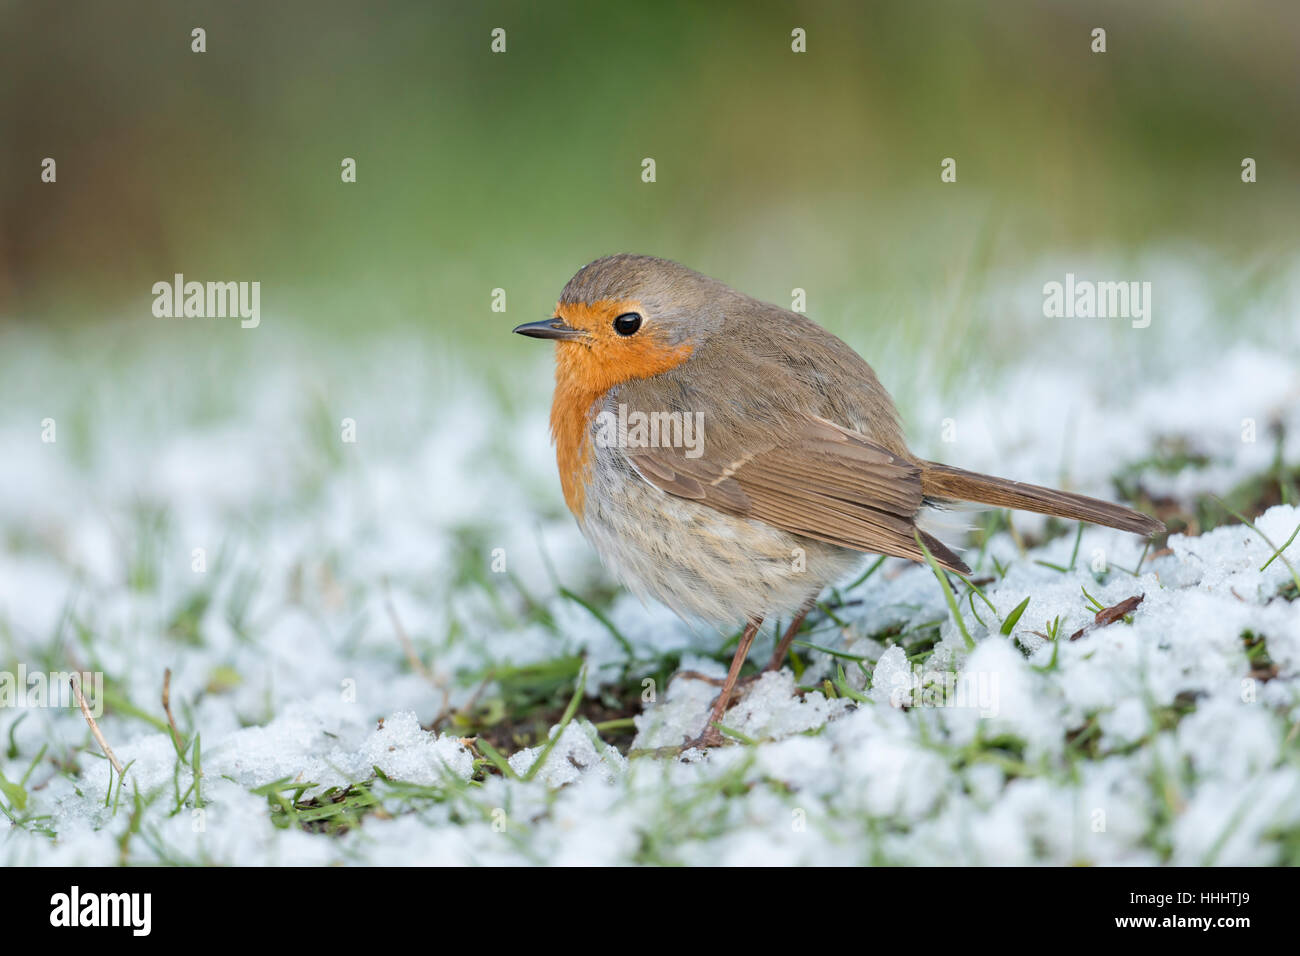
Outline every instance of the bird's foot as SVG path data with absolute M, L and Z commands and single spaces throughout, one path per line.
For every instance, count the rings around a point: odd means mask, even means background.
M 679 749 L 679 753 L 694 749 L 706 750 L 724 745 L 728 739 L 711 722 L 701 734 L 692 740 L 687 741 Z

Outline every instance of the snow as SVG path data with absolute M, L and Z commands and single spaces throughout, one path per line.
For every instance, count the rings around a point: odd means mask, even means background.
M 644 683 L 664 658 L 719 677 L 721 636 L 620 592 L 601 607 L 626 644 L 558 587 L 586 594 L 609 583 L 560 504 L 544 420 L 550 376 L 541 364 L 513 376 L 509 401 L 410 334 L 343 346 L 279 331 L 269 315 L 260 330 L 195 343 L 185 330 L 125 327 L 117 365 L 98 361 L 94 331 L 67 342 L 38 331 L 8 331 L 0 365 L 0 439 L 7 487 L 0 501 L 0 670 L 103 670 L 113 691 L 158 722 L 163 669 L 172 670 L 171 699 L 183 733 L 202 733 L 201 805 L 183 798 L 194 777 L 161 727 L 110 706 L 100 726 L 128 771 L 118 806 L 104 804 L 111 777 L 79 713 L 69 708 L 0 708 L 0 773 L 19 782 L 44 744 L 49 749 L 26 783 L 28 826 L 0 821 L 0 864 L 117 864 L 135 790 L 148 798 L 129 861 L 282 864 L 958 863 L 1271 864 L 1282 860 L 1281 834 L 1300 828 L 1300 769 L 1294 759 L 1300 712 L 1300 602 L 1278 596 L 1300 564 L 1300 538 L 1263 568 L 1300 523 L 1300 508 L 1277 504 L 1255 521 L 1261 534 L 1239 525 L 1169 539 L 1168 552 L 1144 555 L 1139 538 L 1089 526 L 1072 564 L 1073 533 L 1023 553 L 1005 532 L 990 541 L 980 574 L 997 558 L 1007 571 L 983 589 L 990 603 L 960 606 L 976 648 L 969 651 L 929 568 L 888 560 L 807 641 L 863 660 L 801 649 L 808 671 L 768 674 L 744 688 L 725 725 L 755 743 L 672 757 L 659 753 L 699 734 L 718 688 L 677 673 L 664 688 Z M 1109 497 L 1111 475 L 1175 436 L 1209 463 L 1171 473 L 1142 469 L 1146 489 L 1173 498 L 1226 490 L 1272 466 L 1271 422 L 1300 435 L 1300 374 L 1295 327 L 1265 313 L 1258 342 L 1240 331 L 1217 348 L 1198 273 L 1167 265 L 1157 288 L 1167 304 L 1142 337 L 1150 369 L 1082 361 L 1118 332 L 1054 328 L 1016 366 L 967 386 L 953 446 L 936 437 L 949 398 L 906 395 L 918 451 L 963 466 L 1049 483 Z M 531 780 L 541 746 L 506 748 L 513 777 L 487 772 L 452 723 L 425 730 L 444 704 L 465 705 L 494 666 L 538 664 L 576 655 L 586 660 L 588 699 L 616 687 L 647 689 L 626 755 L 582 715 L 568 723 Z M 296 782 L 306 799 L 373 779 L 384 808 L 338 836 L 275 825 L 264 787 Z M 1082 589 L 1106 607 L 1141 594 L 1130 620 L 1087 629 L 1095 617 Z M 1244 634 L 1263 636 L 1277 676 L 1251 675 Z M 943 620 L 934 652 L 914 667 L 914 637 Z M 516 587 L 543 604 L 550 623 L 524 613 Z M 428 674 L 410 667 L 388 604 Z M 206 598 L 190 631 L 177 614 L 198 594 Z M 1029 606 L 1009 637 L 999 623 L 1028 596 Z M 41 442 L 41 418 L 58 421 L 58 441 Z M 775 637 L 767 628 L 752 653 L 764 661 Z M 357 422 L 357 442 L 339 440 L 343 418 Z M 827 696 L 842 667 L 850 695 Z M 1038 518 L 1016 516 L 1022 534 L 1042 529 Z M 420 799 L 398 799 L 397 786 L 419 788 Z M 1036 322 L 1031 301 L 1016 321 Z

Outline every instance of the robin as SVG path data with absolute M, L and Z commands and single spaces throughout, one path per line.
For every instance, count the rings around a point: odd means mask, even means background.
M 556 342 L 556 382 L 550 421 L 564 500 L 600 557 L 636 594 L 657 598 L 683 616 L 728 628 L 744 621 L 744 630 L 703 733 L 686 747 L 721 744 L 720 725 L 757 631 L 765 617 L 791 620 L 765 670 L 779 668 L 819 592 L 860 568 L 865 552 L 923 561 L 922 543 L 941 567 L 965 575 L 970 570 L 950 548 L 918 526 L 928 512 L 961 502 L 1032 511 L 1148 535 L 1165 529 L 1162 523 L 1132 509 L 1080 495 L 984 475 L 920 459 L 908 450 L 894 404 L 869 365 L 846 344 L 804 316 L 754 299 L 675 262 L 625 253 L 584 265 L 566 284 L 551 318 L 518 326 L 515 333 Z

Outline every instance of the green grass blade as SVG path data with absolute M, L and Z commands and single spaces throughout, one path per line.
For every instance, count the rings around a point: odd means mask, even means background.
M 972 651 L 975 647 L 975 643 L 971 637 L 962 617 L 953 591 L 942 569 L 935 560 L 920 535 L 919 531 L 914 530 L 914 537 L 932 571 L 939 583 L 950 611 L 957 623 L 967 649 Z

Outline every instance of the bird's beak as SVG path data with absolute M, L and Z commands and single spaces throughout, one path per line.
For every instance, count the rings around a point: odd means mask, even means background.
M 562 319 L 557 317 L 521 325 L 512 330 L 516 333 L 530 337 L 559 340 L 570 340 L 582 338 L 586 333 L 570 326 Z

